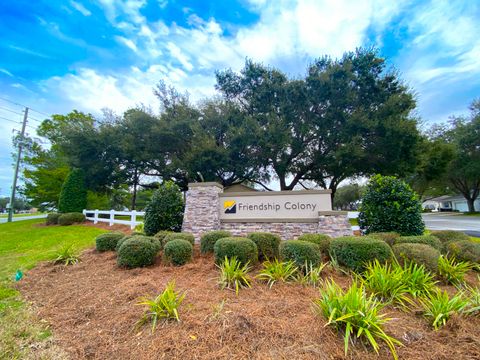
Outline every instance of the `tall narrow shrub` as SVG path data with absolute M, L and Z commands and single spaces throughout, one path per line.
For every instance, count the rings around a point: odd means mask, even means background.
M 154 193 L 150 201 L 145 208 L 144 227 L 144 231 L 146 235 L 151 236 L 157 234 L 160 230 L 178 231 L 181 229 L 183 217 L 184 204 L 182 194 L 179 187 L 171 181 L 166 181 Z
M 85 185 L 85 177 L 84 172 L 80 169 L 73 169 L 69 174 L 66 179 L 62 187 L 59 198 L 58 208 L 59 212 L 63 213 L 82 212 L 86 208 L 87 202 L 87 193 Z
M 391 176 L 374 175 L 370 180 L 363 196 L 358 219 L 360 227 L 365 233 L 392 232 L 396 232 L 404 236 L 415 235 L 422 235 L 425 228 L 421 215 L 421 204 L 415 192 L 403 181 Z

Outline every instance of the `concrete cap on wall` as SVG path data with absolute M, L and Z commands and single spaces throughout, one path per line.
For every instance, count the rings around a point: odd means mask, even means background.
M 214 186 L 219 188 L 222 189 L 224 188 L 222 184 L 215 182 L 195 182 L 193 183 L 188 183 L 188 188 L 197 187 L 209 187 Z
M 320 216 L 329 216 L 344 215 L 348 215 L 348 211 L 319 211 L 318 214 Z

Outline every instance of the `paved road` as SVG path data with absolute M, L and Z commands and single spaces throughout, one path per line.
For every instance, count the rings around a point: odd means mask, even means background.
M 29 216 L 18 217 L 15 217 L 14 215 L 13 220 L 14 222 L 19 221 L 35 219 L 46 218 L 47 215 L 45 214 L 41 215 Z M 6 218 L 0 218 L 0 224 L 2 223 L 6 223 L 8 219 Z
M 422 215 L 427 228 L 433 230 L 455 230 L 462 231 L 472 236 L 480 237 L 480 217 L 474 216 L 466 216 L 454 214 L 442 213 L 428 213 Z

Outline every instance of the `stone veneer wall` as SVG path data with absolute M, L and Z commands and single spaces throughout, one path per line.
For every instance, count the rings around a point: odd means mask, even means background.
M 334 237 L 348 235 L 352 235 L 351 226 L 346 212 L 330 212 L 332 211 L 319 212 L 318 222 L 272 222 L 260 221 L 222 222 L 219 218 L 219 194 L 223 192 L 223 187 L 217 183 L 193 183 L 189 184 L 189 189 L 186 194 L 186 200 L 182 231 L 193 233 L 197 242 L 199 241 L 202 234 L 208 231 L 222 229 L 230 231 L 234 236 L 244 236 L 252 232 L 269 232 L 277 234 L 284 240 L 294 239 L 305 233 L 324 233 Z

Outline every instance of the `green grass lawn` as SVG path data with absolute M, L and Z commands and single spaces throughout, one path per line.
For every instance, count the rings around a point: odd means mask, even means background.
M 12 359 L 28 357 L 29 345 L 44 340 L 50 336 L 50 332 L 47 326 L 34 318 L 18 292 L 12 288 L 13 280 L 17 270 L 26 271 L 35 266 L 38 262 L 55 258 L 55 251 L 67 244 L 73 244 L 79 250 L 92 246 L 97 235 L 106 231 L 98 228 L 77 225 L 69 226 L 37 226 L 43 223 L 44 218 L 10 223 L 0 224 L 0 359 Z

